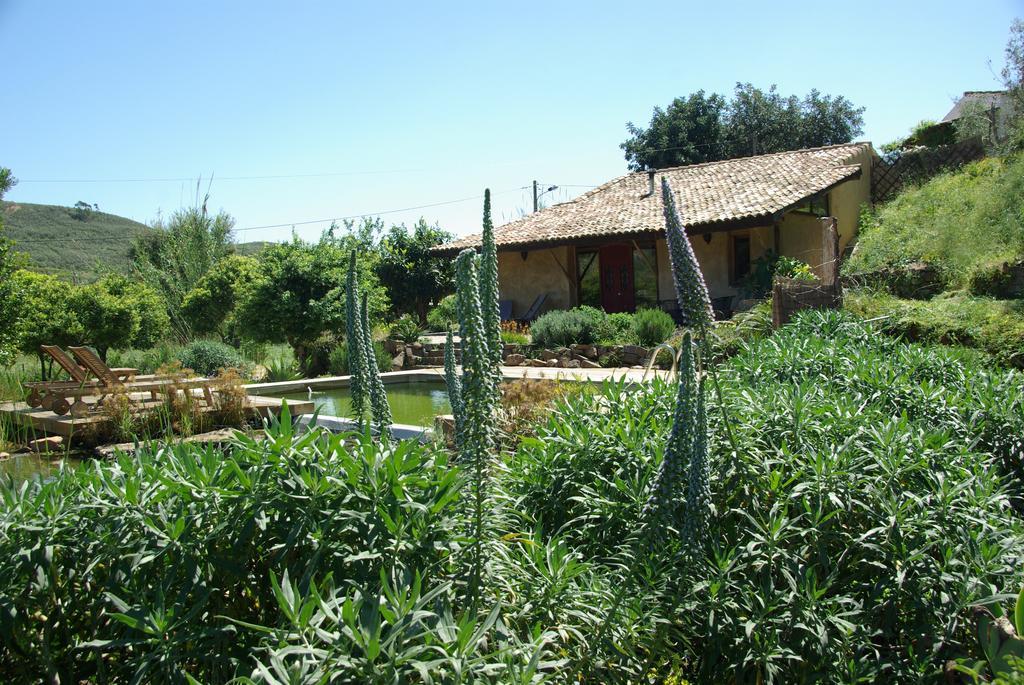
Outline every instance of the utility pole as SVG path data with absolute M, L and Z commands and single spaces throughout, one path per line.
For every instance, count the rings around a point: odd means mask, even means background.
M 532 184 L 533 196 L 533 211 L 535 214 L 538 210 L 538 184 L 535 179 Z

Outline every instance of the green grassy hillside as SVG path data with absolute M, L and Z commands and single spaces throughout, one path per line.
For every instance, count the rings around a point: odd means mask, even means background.
M 87 282 L 95 279 L 102 271 L 128 272 L 130 246 L 135 237 L 152 229 L 143 224 L 123 217 L 94 210 L 84 214 L 72 207 L 26 203 L 2 202 L 0 208 L 7 237 L 15 241 L 15 249 L 29 256 L 31 270 L 53 274 L 77 282 Z M 237 251 L 244 255 L 251 255 L 260 251 L 267 243 L 257 242 L 237 244 Z
M 913 262 L 923 262 L 937 269 L 943 285 L 950 289 L 969 287 L 973 279 L 1006 262 L 1013 262 L 1024 258 L 1024 156 L 1006 159 L 989 158 L 968 165 L 959 170 L 940 175 L 918 187 L 907 189 L 890 202 L 863 216 L 857 246 L 843 270 L 850 275 L 886 269 L 899 269 Z
M 3 222 L 8 237 L 15 241 L 15 249 L 28 255 L 33 270 L 54 274 L 78 281 L 91 281 L 105 268 L 125 273 L 128 268 L 128 252 L 133 239 L 150 228 L 141 223 L 122 217 L 93 210 L 77 218 L 75 208 L 41 204 L 2 202 Z

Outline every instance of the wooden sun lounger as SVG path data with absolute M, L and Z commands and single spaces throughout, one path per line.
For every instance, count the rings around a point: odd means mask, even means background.
M 41 345 L 40 350 L 56 362 L 69 375 L 70 380 L 30 382 L 24 384 L 29 390 L 27 401 L 30 407 L 41 407 L 48 409 L 55 396 L 60 396 L 61 392 L 68 389 L 89 387 L 98 389 L 103 386 L 103 382 L 95 379 L 90 378 L 88 370 L 79 365 L 62 349 L 58 346 L 50 345 Z M 119 381 L 130 381 L 136 378 L 137 369 L 124 367 L 109 369 Z
M 50 384 L 46 386 L 43 407 L 59 415 L 68 413 L 77 418 L 87 415 L 91 407 L 83 398 L 97 396 L 98 400 L 93 406 L 99 406 L 107 396 L 113 393 L 121 393 L 136 401 L 132 394 L 148 394 L 150 399 L 157 399 L 160 393 L 171 388 L 188 392 L 194 389 L 201 389 L 207 406 L 213 406 L 212 380 L 207 378 L 177 378 L 166 376 L 133 376 L 129 379 L 118 372 L 123 369 L 111 369 L 90 348 L 70 346 L 70 350 L 82 367 L 95 376 L 95 380 L 73 383 Z

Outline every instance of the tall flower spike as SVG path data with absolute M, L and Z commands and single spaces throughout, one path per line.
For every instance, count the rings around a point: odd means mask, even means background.
M 495 392 L 497 389 L 498 377 L 497 370 L 502 362 L 501 320 L 498 298 L 498 271 L 496 242 L 491 217 L 490 189 L 485 189 L 483 214 L 482 247 L 480 262 L 480 297 L 484 327 L 491 363 L 494 367 Z
M 694 420 L 695 432 L 692 455 L 690 459 L 687 489 L 686 514 L 682 529 L 684 545 L 692 551 L 699 550 L 706 541 L 711 502 L 710 483 L 710 472 L 708 456 L 707 422 L 703 381 L 702 377 L 696 384 L 696 410 Z
M 390 441 L 393 436 L 392 431 L 392 417 L 383 383 L 376 362 L 376 356 L 373 349 L 372 332 L 369 322 L 367 293 L 363 292 L 360 311 L 361 317 L 361 337 L 363 345 L 364 376 L 367 380 L 373 422 L 377 424 L 380 437 L 382 441 Z
M 654 530 L 671 526 L 679 530 L 681 525 L 680 513 L 695 443 L 695 369 L 693 355 L 693 344 L 691 335 L 688 330 L 683 336 L 679 366 L 677 393 L 668 443 L 650 494 L 643 511 L 644 518 Z
M 352 417 L 361 428 L 368 406 L 368 396 L 367 379 L 365 375 L 365 349 L 362 339 L 362 329 L 358 295 L 358 280 L 356 268 L 356 252 L 354 249 L 350 255 L 349 267 L 346 283 L 346 343 L 348 352 Z
M 461 449 L 462 441 L 462 427 L 461 423 L 464 417 L 464 409 L 462 399 L 462 389 L 461 380 L 457 373 L 456 360 L 452 329 L 448 329 L 444 353 L 444 363 L 447 392 L 455 423 L 455 441 L 456 449 Z
M 675 198 L 667 179 L 663 177 L 662 188 L 668 250 L 672 266 L 674 281 L 683 324 L 700 332 L 706 331 L 714 320 L 708 289 L 675 203 Z
M 494 412 L 496 397 L 492 356 L 485 331 L 480 296 L 480 283 L 478 270 L 479 256 L 472 250 L 463 250 L 456 259 L 457 307 L 460 318 L 460 332 L 462 352 L 461 409 L 461 432 L 458 458 L 471 475 L 473 513 L 471 518 L 469 535 L 473 542 L 470 554 L 469 594 L 475 601 L 479 596 L 483 570 L 483 540 L 486 529 L 484 504 L 487 496 L 491 451 L 494 445 Z

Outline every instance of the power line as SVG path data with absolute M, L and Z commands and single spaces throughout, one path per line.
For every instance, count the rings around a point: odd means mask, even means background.
M 232 229 L 233 233 L 275 228 L 284 228 L 322 223 L 334 222 L 371 216 L 378 216 L 448 205 L 482 199 L 484 194 L 479 194 L 473 196 L 409 207 L 361 213 L 322 219 L 289 222 L 269 225 L 253 226 Z M 107 242 L 110 238 L 77 238 L 72 236 L 67 239 L 79 242 Z M 30 240 L 16 240 L 16 245 L 44 243 L 52 242 L 52 239 L 42 240 Z M 492 195 L 498 195 L 525 190 L 527 186 L 493 192 Z M 565 184 L 564 187 L 594 187 L 581 185 Z
M 266 175 L 236 176 L 216 177 L 217 181 L 262 180 L 347 176 L 356 175 L 374 175 L 400 173 L 417 173 L 427 171 L 423 169 L 392 169 L 390 170 L 360 170 L 336 172 Z M 160 177 L 138 178 L 88 179 L 18 179 L 18 183 L 134 183 L 157 182 L 190 182 L 198 180 L 198 176 L 190 177 Z

